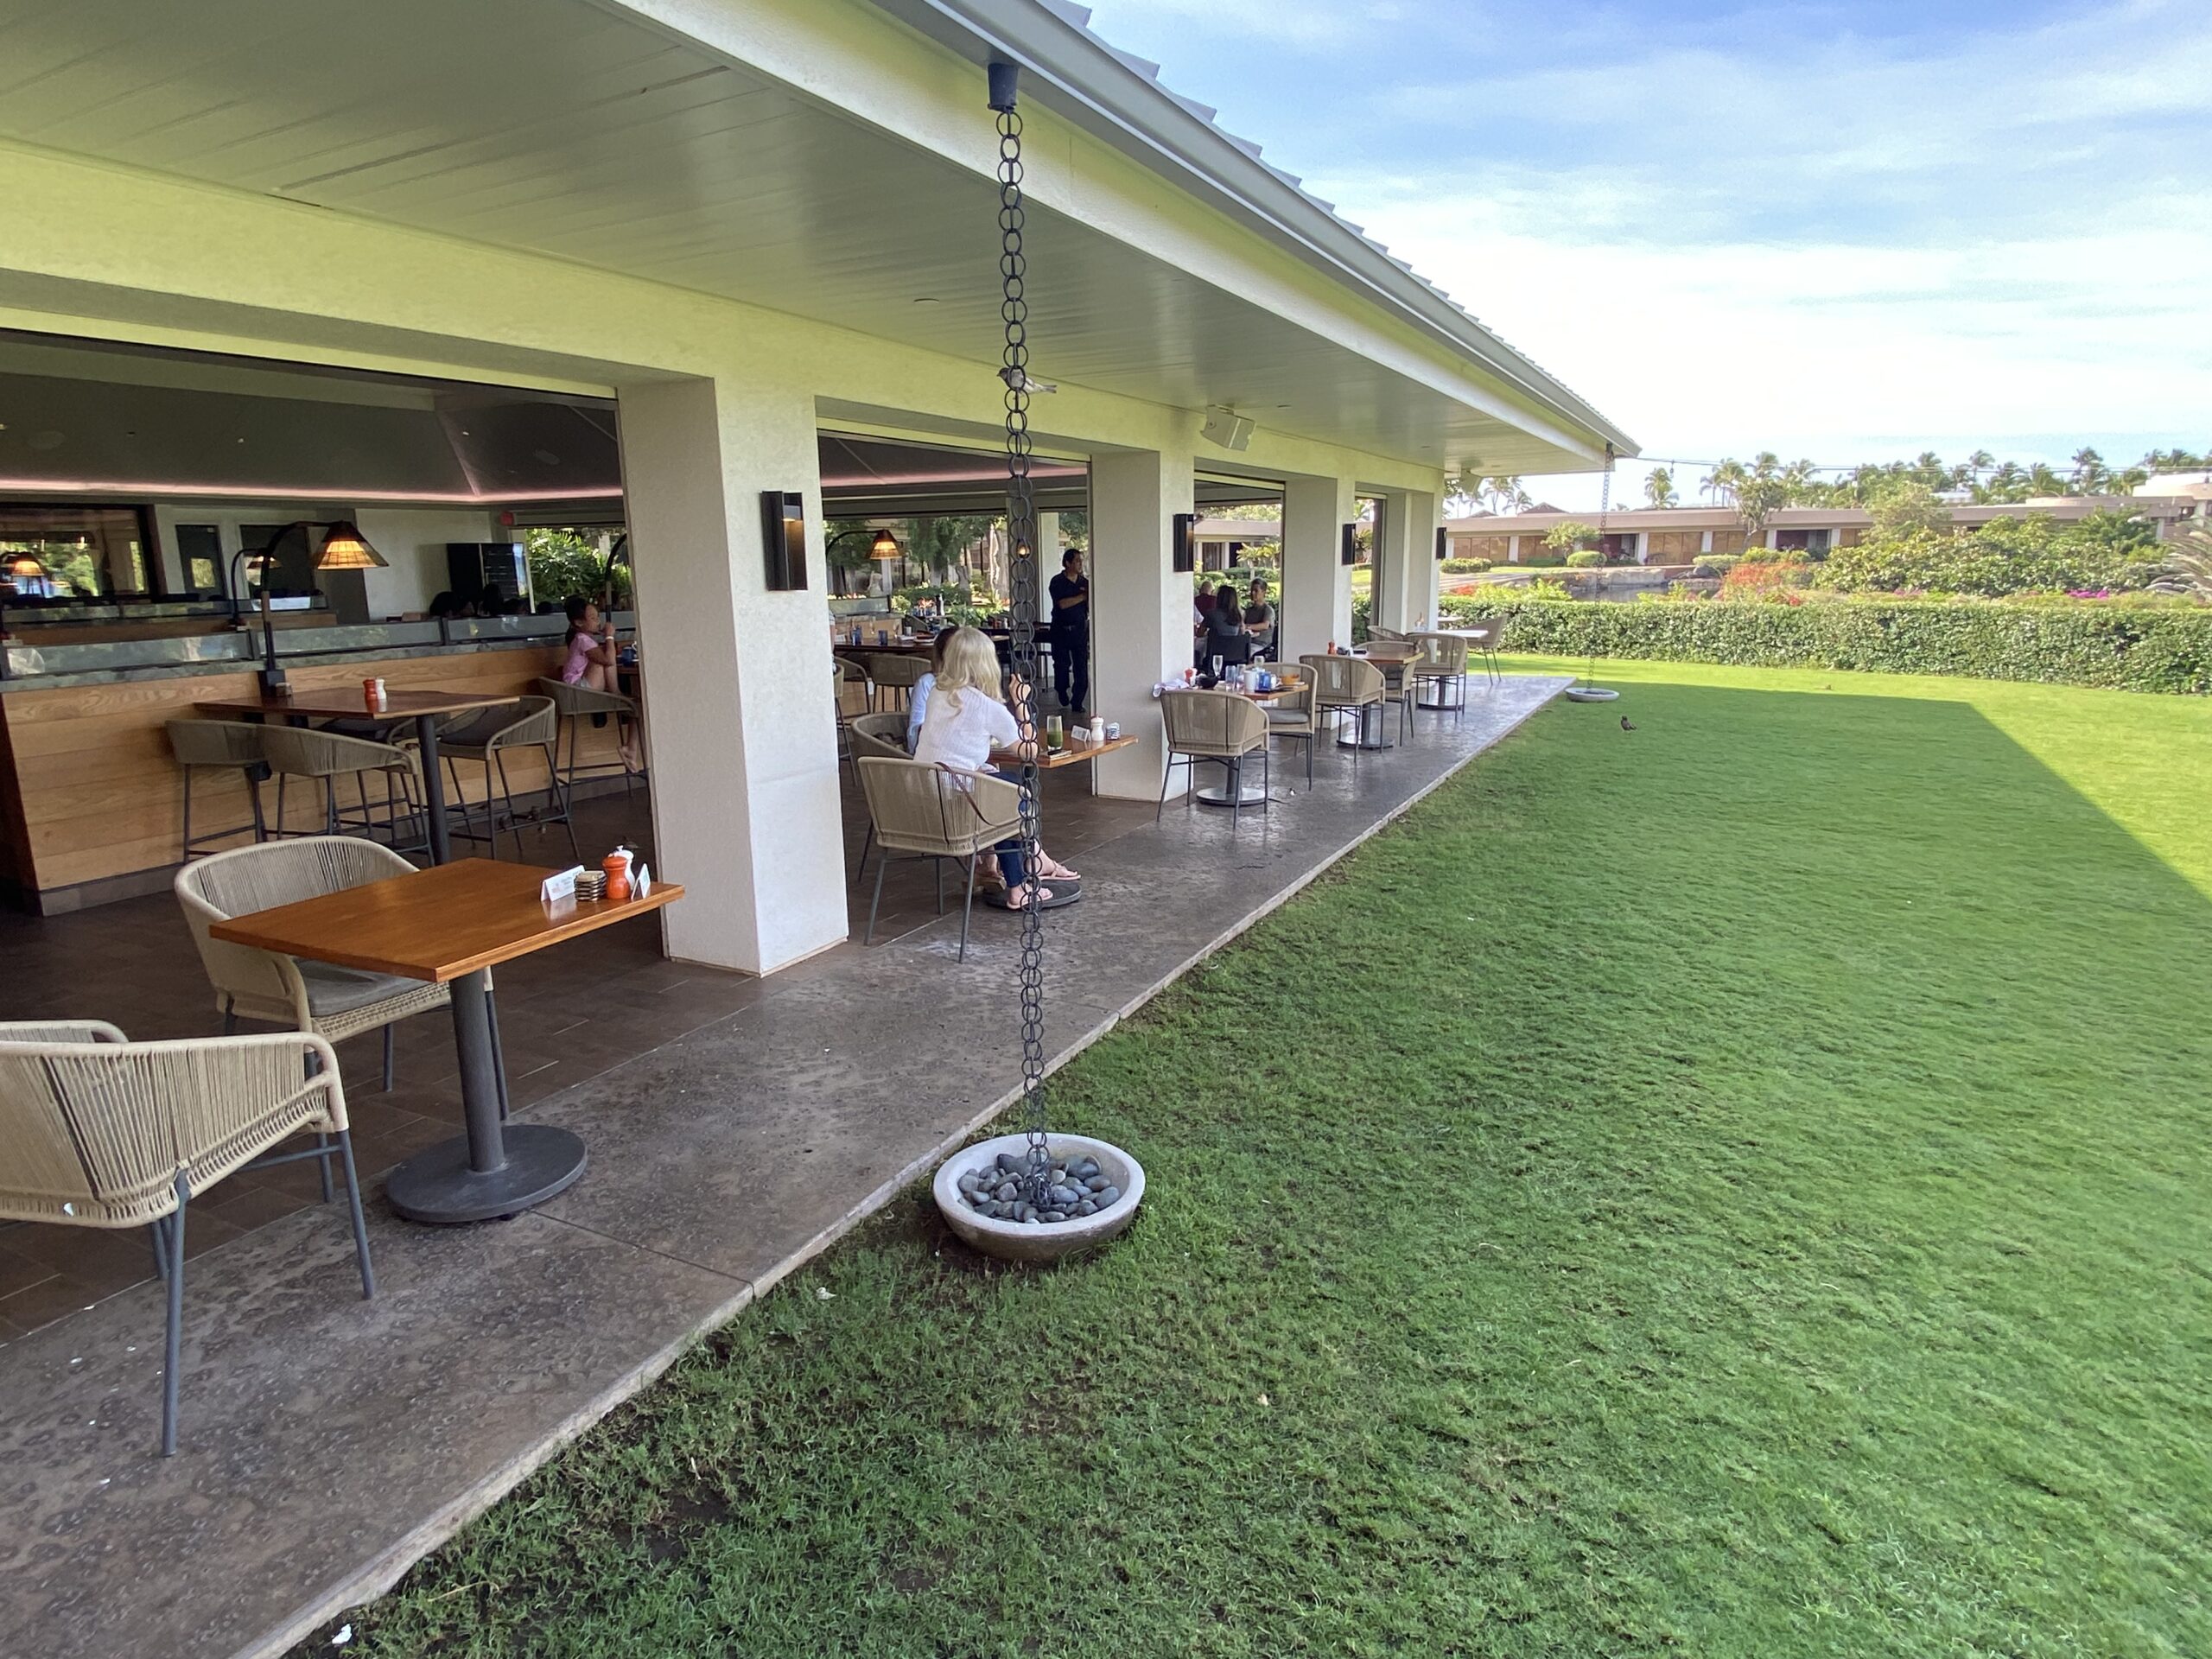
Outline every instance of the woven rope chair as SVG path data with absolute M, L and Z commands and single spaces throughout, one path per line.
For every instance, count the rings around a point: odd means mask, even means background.
M 213 923 L 414 872 L 410 861 L 380 845 L 351 836 L 294 838 L 216 854 L 183 867 L 172 883 L 213 986 L 226 1033 L 241 1019 L 313 1033 L 333 1044 L 381 1027 L 384 1039 L 384 1089 L 389 1092 L 394 1079 L 394 1024 L 403 1018 L 451 1004 L 448 986 L 304 961 L 214 939 L 207 931 Z
M 626 797 L 632 791 L 636 773 L 620 760 L 580 763 L 581 726 L 588 720 L 602 725 L 610 717 L 618 723 L 638 723 L 639 706 L 631 697 L 569 683 L 555 677 L 542 677 L 533 682 L 532 693 L 551 700 L 559 725 L 569 735 L 566 766 L 560 763 L 558 735 L 555 742 L 555 770 L 569 804 L 572 808 L 575 783 L 578 778 L 619 771 L 624 777 Z
M 1234 802 L 1231 810 L 1232 827 L 1241 811 L 1243 757 L 1256 752 L 1262 757 L 1263 791 L 1271 786 L 1268 717 L 1259 704 L 1236 693 L 1218 690 L 1177 690 L 1162 693 L 1160 705 L 1167 750 L 1155 821 L 1159 820 L 1174 766 L 1185 765 L 1194 784 L 1196 764 L 1210 761 L 1224 766 Z
M 1319 712 L 1315 704 L 1314 688 L 1310 681 L 1279 693 L 1272 702 L 1262 705 L 1269 737 L 1301 741 L 1306 745 L 1306 772 L 1309 786 L 1313 782 L 1313 757 L 1320 730 Z
M 574 861 L 582 862 L 566 797 L 559 786 L 555 756 L 559 726 L 552 699 L 532 696 L 486 712 L 466 726 L 440 735 L 438 748 L 454 779 L 454 799 L 465 801 L 457 763 L 471 760 L 484 767 L 484 830 L 478 833 L 464 802 L 460 834 L 469 840 L 486 840 L 496 857 L 498 836 L 503 828 L 513 836 L 518 861 L 524 856 L 522 828 L 559 824 L 568 832 Z M 549 769 L 546 804 L 525 814 L 516 807 L 506 764 L 509 753 L 533 747 L 540 751 Z
M 1357 712 L 1371 704 L 1379 706 L 1386 698 L 1386 682 L 1381 667 L 1360 658 L 1329 654 L 1301 656 L 1300 667 L 1311 677 L 1316 715 L 1326 715 L 1333 721 L 1343 711 Z M 1352 753 L 1357 765 L 1359 751 L 1356 747 Z
M 855 760 L 868 757 L 899 760 L 912 759 L 905 742 L 908 722 L 908 715 L 895 710 L 862 715 L 849 722 L 849 741 Z M 856 882 L 861 879 L 876 835 L 872 813 L 853 879 Z
M 1484 658 L 1490 682 L 1494 685 L 1501 683 L 1502 674 L 1497 655 L 1507 620 L 1501 617 L 1470 619 L 1465 630 L 1465 642 L 1471 655 L 1479 654 Z
M 1020 790 L 1011 780 L 904 758 L 861 755 L 856 759 L 876 844 L 881 854 L 864 944 L 871 944 L 886 871 L 893 856 L 932 861 L 938 913 L 944 914 L 943 863 L 965 861 L 966 876 L 959 957 L 964 962 L 978 857 L 1020 831 Z
M 248 721 L 188 719 L 168 721 L 165 728 L 175 760 L 183 772 L 181 858 L 188 860 L 203 849 L 203 843 L 215 843 L 250 831 L 257 842 L 268 837 L 257 784 L 268 772 L 262 741 L 264 728 Z M 192 818 L 194 775 L 200 771 L 238 772 L 245 780 L 251 803 L 251 823 L 194 835 Z
M 903 710 L 910 704 L 912 689 L 924 675 L 931 671 L 931 660 L 926 655 L 883 652 L 869 654 L 866 658 L 867 672 L 877 692 L 877 705 L 880 709 L 894 707 Z M 894 706 L 888 694 L 899 694 Z
M 1453 633 L 1422 632 L 1413 636 L 1414 642 L 1421 647 L 1421 654 L 1410 666 L 1409 675 L 1417 693 L 1421 687 L 1431 684 L 1438 686 L 1436 708 L 1464 712 L 1466 671 L 1470 654 L 1468 640 Z M 1457 690 L 1454 701 L 1445 702 L 1446 686 Z
M 278 832 L 285 823 L 285 785 L 295 776 L 321 784 L 325 808 L 322 834 L 335 835 L 349 828 L 372 834 L 381 831 L 387 841 L 397 845 L 399 836 L 399 807 L 404 801 L 410 823 L 421 816 L 422 836 L 408 843 L 412 850 L 427 850 L 429 829 L 418 803 L 421 778 L 419 757 L 413 750 L 382 741 L 300 727 L 266 724 L 261 728 L 263 754 L 278 781 Z M 340 807 L 335 780 L 349 774 L 354 778 L 358 805 L 351 815 Z M 372 774 L 384 779 L 384 818 L 376 817 L 365 780 Z
M 161 1452 L 171 1456 L 176 1445 L 186 1209 L 189 1198 L 240 1169 L 310 1157 L 342 1165 L 364 1298 L 373 1296 L 374 1284 L 343 1091 L 330 1045 L 311 1034 L 287 1033 L 130 1044 L 112 1026 L 86 1021 L 68 1029 L 71 1040 L 52 1040 L 53 1025 L 0 1026 L 0 1142 L 9 1152 L 0 1173 L 0 1218 L 113 1230 L 151 1226 L 157 1268 L 168 1284 Z M 319 1144 L 308 1151 L 270 1155 L 270 1148 L 302 1130 L 316 1134 Z

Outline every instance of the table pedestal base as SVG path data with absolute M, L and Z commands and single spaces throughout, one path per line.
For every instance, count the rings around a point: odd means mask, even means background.
M 1339 747 L 1375 750 L 1395 747 L 1385 716 L 1389 705 L 1367 704 L 1362 707 L 1357 723 L 1351 735 L 1340 735 L 1337 741 Z
M 584 1142 L 572 1132 L 546 1125 L 512 1122 L 503 1126 L 504 1164 L 496 1170 L 480 1173 L 470 1167 L 469 1140 L 464 1135 L 435 1145 L 407 1160 L 389 1175 L 386 1192 L 393 1211 L 404 1219 L 423 1223 L 456 1224 L 511 1217 L 551 1198 L 574 1184 L 584 1171 L 588 1157 Z
M 1194 798 L 1199 804 L 1216 808 L 1248 808 L 1266 806 L 1269 798 L 1265 790 L 1258 785 L 1246 784 L 1240 796 L 1225 785 L 1211 786 L 1194 792 Z

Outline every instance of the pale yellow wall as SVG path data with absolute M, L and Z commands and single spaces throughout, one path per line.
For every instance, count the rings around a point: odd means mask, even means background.
M 10 202 L 10 235 L 0 242 L 0 326 L 596 392 L 669 375 L 745 381 L 767 362 L 798 365 L 817 399 L 877 406 L 991 429 L 1001 417 L 1000 388 L 990 367 L 782 314 L 569 264 L 19 146 L 0 145 L 0 199 Z M 1038 404 L 1039 433 L 1075 447 L 1208 451 L 1196 436 L 1203 415 L 1071 385 Z M 1382 486 L 1434 488 L 1436 468 L 1262 430 L 1237 460 L 1248 467 L 1354 477 Z

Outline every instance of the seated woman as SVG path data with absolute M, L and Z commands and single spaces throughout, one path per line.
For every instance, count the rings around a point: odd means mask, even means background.
M 957 626 L 946 626 L 937 633 L 932 643 L 931 671 L 922 675 L 912 688 L 910 696 L 906 746 L 910 754 L 914 752 L 927 704 L 930 689 L 934 685 L 937 673 L 943 667 L 947 646 L 959 631 Z
M 1233 588 L 1224 583 L 1215 594 L 1213 608 L 1205 614 L 1206 633 L 1201 654 L 1210 660 L 1218 656 L 1224 667 L 1249 662 L 1251 639 L 1243 620 L 1243 607 Z
M 990 772 L 992 750 L 1034 744 L 1035 733 L 1024 734 L 1000 696 L 1001 681 L 997 651 L 987 636 L 973 627 L 960 627 L 943 645 L 914 748 L 914 759 L 964 772 Z M 1031 880 L 1020 837 L 1010 837 L 994 849 L 1007 892 L 1001 903 L 1007 908 L 1025 908 L 1033 891 L 1039 904 L 1052 902 L 1054 892 Z M 1078 874 L 1046 856 L 1039 847 L 1038 874 L 1046 880 L 1077 881 Z
M 595 603 L 588 597 L 577 595 L 569 597 L 565 607 L 569 624 L 566 644 L 567 654 L 560 677 L 564 683 L 619 696 L 619 650 L 612 621 L 602 619 Z M 626 771 L 642 771 L 642 763 L 635 750 L 635 736 L 629 729 L 618 727 L 620 755 Z

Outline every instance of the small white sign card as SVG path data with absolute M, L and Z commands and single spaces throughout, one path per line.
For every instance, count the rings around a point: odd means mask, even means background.
M 541 899 L 548 904 L 565 899 L 572 899 L 575 894 L 577 879 L 583 874 L 582 866 L 577 865 L 567 870 L 548 876 L 541 885 Z
M 649 867 L 641 861 L 637 864 L 632 878 L 632 898 L 643 899 L 649 893 L 652 885 L 652 879 Z

